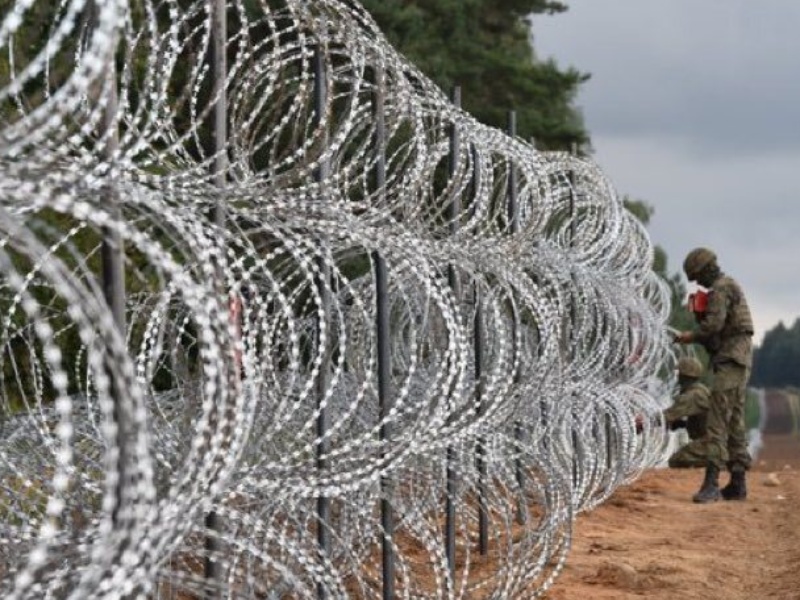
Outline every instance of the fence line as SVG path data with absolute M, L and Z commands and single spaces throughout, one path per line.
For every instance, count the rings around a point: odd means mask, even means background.
M 591 160 L 571 153 L 544 153 L 515 135 L 479 124 L 392 49 L 366 12 L 352 1 L 146 3 L 133 0 L 71 1 L 58 5 L 18 2 L 8 9 L 0 35 L 0 203 L 1 399 L 0 590 L 6 598 L 212 597 L 391 598 L 538 597 L 553 583 L 568 556 L 574 518 L 663 458 L 666 432 L 654 423 L 673 382 L 658 378 L 673 362 L 665 324 L 670 309 L 667 287 L 651 269 L 653 249 L 645 230 L 624 208 L 611 183 Z M 111 239 L 123 261 L 104 260 Z M 635 435 L 634 416 L 644 414 L 645 432 Z M 51 24 L 43 40 L 32 34 L 43 23 Z

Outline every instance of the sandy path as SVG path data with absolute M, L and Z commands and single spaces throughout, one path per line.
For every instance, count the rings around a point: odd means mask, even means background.
M 655 470 L 647 473 L 632 485 L 618 490 L 612 498 L 593 512 L 579 517 L 576 526 L 574 544 L 564 571 L 545 597 L 549 600 L 622 600 L 646 597 L 652 599 L 800 600 L 800 439 L 787 437 L 766 438 L 755 469 L 749 474 L 749 496 L 746 502 L 719 502 L 708 505 L 694 505 L 690 499 L 702 480 L 702 471 Z

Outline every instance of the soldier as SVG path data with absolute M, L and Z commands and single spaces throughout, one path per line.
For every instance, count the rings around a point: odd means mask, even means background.
M 736 281 L 722 272 L 714 252 L 706 248 L 696 248 L 687 254 L 682 267 L 688 279 L 709 290 L 706 311 L 695 330 L 676 333 L 675 340 L 680 343 L 699 343 L 708 351 L 713 376 L 712 393 L 707 422 L 708 454 L 705 477 L 701 489 L 692 497 L 695 502 L 702 503 L 715 501 L 722 497 L 727 500 L 744 500 L 746 496 L 745 474 L 751 463 L 751 458 L 748 452 L 744 420 L 745 391 L 752 364 L 752 344 L 753 324 L 751 314 L 742 289 Z M 718 485 L 719 471 L 726 466 L 730 472 L 730 481 L 721 491 Z
M 707 447 L 707 414 L 710 406 L 711 392 L 699 379 L 703 371 L 703 365 L 697 358 L 683 357 L 678 361 L 678 374 L 679 394 L 669 408 L 664 411 L 664 420 L 671 431 L 685 427 L 691 441 L 671 455 L 668 462 L 669 468 L 697 468 L 706 466 L 708 452 Z

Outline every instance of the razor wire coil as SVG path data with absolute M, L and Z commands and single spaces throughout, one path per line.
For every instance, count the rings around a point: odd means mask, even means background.
M 674 361 L 665 327 L 670 305 L 668 287 L 652 270 L 653 250 L 645 229 L 625 208 L 609 180 L 588 158 L 549 152 L 473 120 L 391 47 L 358 3 L 343 0 L 227 1 L 224 81 L 215 81 L 211 62 L 217 25 L 211 1 L 19 0 L 6 6 L 0 28 L 0 232 L 1 369 L 0 589 L 6 598 L 378 597 L 381 589 L 381 543 L 391 548 L 397 598 L 538 597 L 553 583 L 568 556 L 574 517 L 663 459 L 666 432 L 654 422 L 673 381 L 658 375 Z M 107 303 L 104 254 L 124 248 L 124 329 Z M 387 341 L 376 332 L 382 268 L 385 272 Z M 454 538 L 443 535 L 447 499 L 455 506 Z M 388 532 L 378 509 L 384 500 L 395 520 Z M 645 415 L 644 435 L 634 433 L 635 415 Z M 380 377 L 383 342 L 391 363 Z M 482 517 L 488 521 L 488 540 L 477 528 Z

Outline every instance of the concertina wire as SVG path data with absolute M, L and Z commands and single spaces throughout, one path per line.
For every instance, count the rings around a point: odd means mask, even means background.
M 391 47 L 363 7 L 346 0 L 231 0 L 225 5 L 225 78 L 216 80 L 212 60 L 217 23 L 209 1 L 18 0 L 5 3 L 1 32 L 0 263 L 2 418 L 0 425 L 0 592 L 4 598 L 366 598 L 380 596 L 382 541 L 394 557 L 394 594 L 404 598 L 534 598 L 546 592 L 568 559 L 574 519 L 664 459 L 667 435 L 656 419 L 674 385 L 674 358 L 665 326 L 670 308 L 669 288 L 652 269 L 654 251 L 643 225 L 626 210 L 609 180 L 591 160 L 562 152 L 540 152 L 530 143 L 475 121 Z M 103 266 L 115 251 L 125 276 L 111 284 Z M 114 313 L 107 286 L 124 286 L 122 310 Z M 444 535 L 447 502 L 454 507 L 451 540 Z M 390 533 L 381 518 L 382 501 L 394 515 Z M 478 543 L 480 516 L 486 518 L 486 551 Z M 386 330 L 376 330 L 381 303 Z

